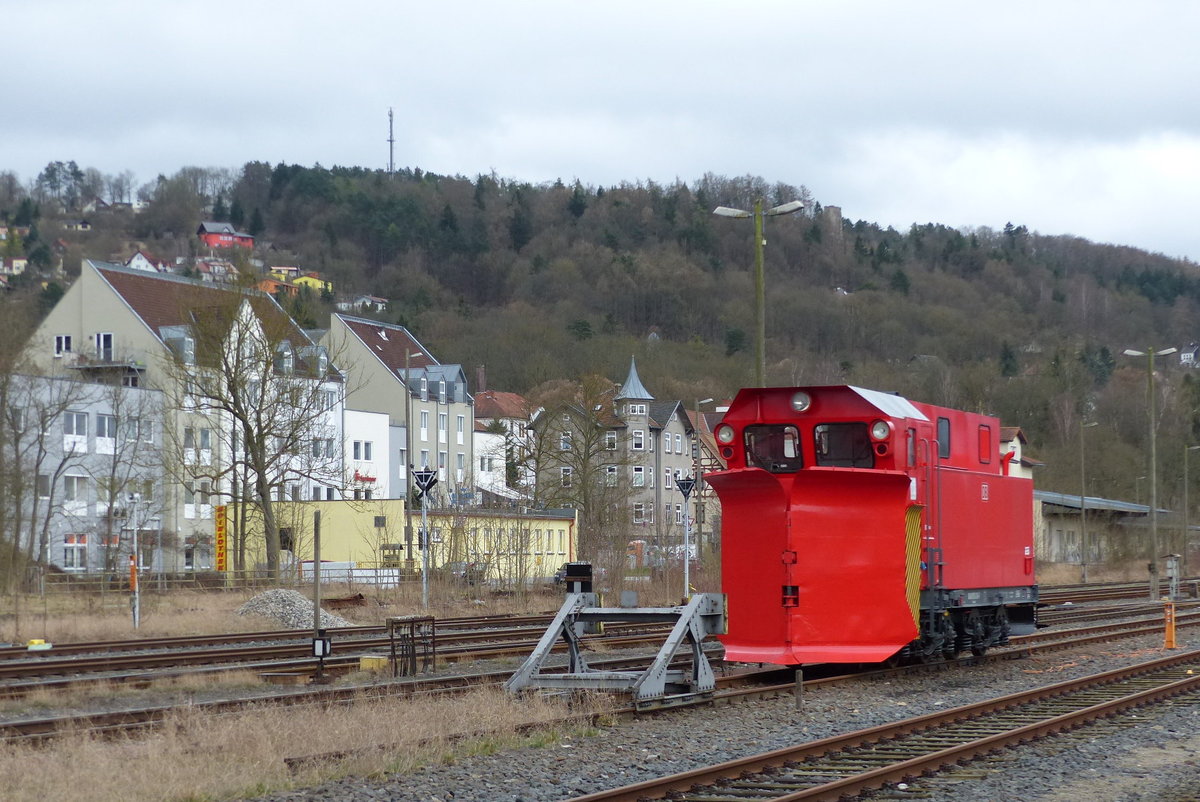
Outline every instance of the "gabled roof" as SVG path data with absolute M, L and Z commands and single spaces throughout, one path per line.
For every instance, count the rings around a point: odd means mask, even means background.
M 405 327 L 348 315 L 335 313 L 335 315 L 393 374 L 403 379 L 406 365 L 405 354 L 409 354 L 407 368 L 416 370 L 435 366 L 440 364 Z
M 633 400 L 653 400 L 654 396 L 650 394 L 643 385 L 637 373 L 635 358 L 631 356 L 631 361 L 630 370 L 627 378 L 619 393 L 615 396 L 614 400 L 630 399 Z
M 192 326 L 197 315 L 204 315 L 215 309 L 229 309 L 230 294 L 240 292 L 250 303 L 256 316 L 266 324 L 281 327 L 284 338 L 295 348 L 313 346 L 312 342 L 271 297 L 256 290 L 243 291 L 164 273 L 152 273 L 109 263 L 86 260 L 155 336 L 161 341 L 163 327 Z
M 522 396 L 516 393 L 488 390 L 475 394 L 475 419 L 499 419 L 503 418 L 527 420 L 529 415 L 528 401 Z
M 685 429 L 691 432 L 693 428 L 692 421 L 683 408 L 680 401 L 671 401 L 653 402 L 648 405 L 648 412 L 652 426 L 659 428 L 665 428 L 670 421 L 671 415 L 677 414 L 684 424 Z
M 241 237 L 254 238 L 250 234 L 237 231 L 234 226 L 229 223 L 223 222 L 205 221 L 200 223 L 196 233 L 198 235 L 206 233 L 225 234 Z

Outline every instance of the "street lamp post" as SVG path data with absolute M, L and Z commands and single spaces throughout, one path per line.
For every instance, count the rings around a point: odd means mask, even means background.
M 1159 555 L 1159 543 L 1157 525 L 1157 470 L 1156 439 L 1156 406 L 1154 362 L 1155 356 L 1163 356 L 1175 353 L 1177 349 L 1172 347 L 1155 351 L 1152 347 L 1143 351 L 1128 349 L 1123 351 L 1123 355 L 1136 357 L 1147 356 L 1150 448 L 1150 464 L 1149 471 L 1150 497 L 1151 545 L 1150 561 L 1148 565 L 1149 575 L 1149 598 L 1155 601 L 1159 596 L 1159 576 L 1157 562 Z
M 412 394 L 410 371 L 410 358 L 414 356 L 420 356 L 422 353 L 411 353 L 406 346 L 404 358 L 404 367 L 405 373 L 403 381 L 405 392 L 405 459 L 401 469 L 404 473 L 405 501 L 404 507 L 405 513 L 405 526 L 406 574 L 410 574 L 414 566 L 413 549 L 412 516 L 411 512 L 413 463 L 412 449 L 411 416 L 412 406 L 411 402 Z
M 1085 429 L 1097 426 L 1098 422 L 1085 423 L 1081 420 L 1080 425 L 1080 475 L 1081 479 L 1080 492 L 1081 538 L 1081 583 L 1088 583 L 1088 571 L 1089 547 L 1086 524 L 1085 471 Z
M 753 218 L 755 227 L 755 314 L 756 336 L 755 342 L 756 372 L 756 384 L 761 387 L 765 385 L 765 318 L 764 235 L 764 216 L 776 216 L 794 213 L 803 208 L 804 202 L 796 200 L 763 211 L 763 199 L 759 198 L 755 202 L 752 212 L 724 206 L 720 206 L 713 210 L 714 215 L 738 218 Z
M 1189 542 L 1189 453 L 1196 450 L 1200 450 L 1200 445 L 1184 446 L 1183 519 L 1183 537 L 1181 547 L 1181 560 L 1180 575 L 1186 577 L 1187 573 L 1188 550 Z

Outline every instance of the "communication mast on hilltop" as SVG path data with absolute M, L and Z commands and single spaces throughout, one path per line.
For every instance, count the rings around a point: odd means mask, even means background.
M 388 115 L 389 121 L 389 138 L 388 136 L 389 150 L 388 175 L 392 175 L 394 171 L 394 145 L 393 122 L 393 110 L 389 107 Z

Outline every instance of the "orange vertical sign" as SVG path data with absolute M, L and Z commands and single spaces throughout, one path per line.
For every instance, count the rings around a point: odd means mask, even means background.
M 217 505 L 215 509 L 215 567 L 219 572 L 228 570 L 227 527 L 227 505 Z

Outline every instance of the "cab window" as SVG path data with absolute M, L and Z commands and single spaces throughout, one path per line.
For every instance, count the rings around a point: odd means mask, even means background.
M 864 422 L 819 424 L 814 429 L 816 464 L 820 466 L 833 467 L 874 468 L 874 454 L 869 435 L 868 425 Z
M 793 425 L 752 425 L 745 428 L 744 437 L 747 465 L 761 468 L 773 473 L 789 473 L 799 471 L 803 466 L 798 428 Z

